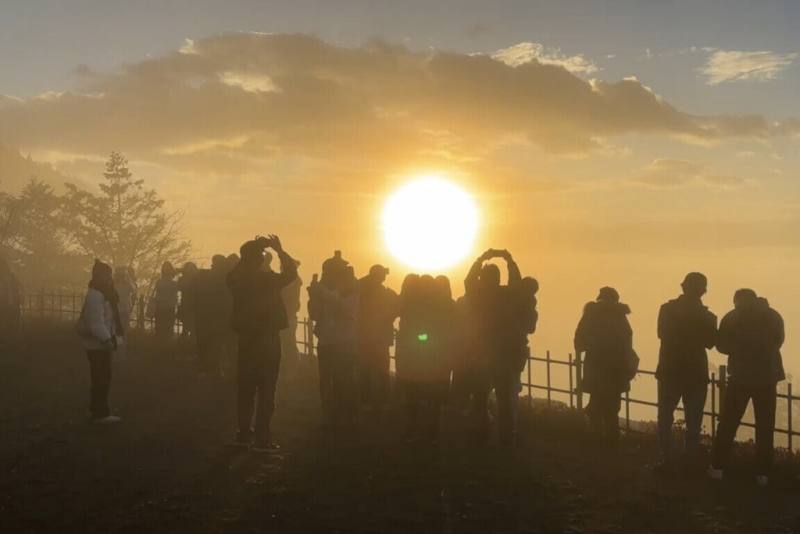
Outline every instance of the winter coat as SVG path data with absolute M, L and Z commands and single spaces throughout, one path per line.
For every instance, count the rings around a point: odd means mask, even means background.
M 394 321 L 398 315 L 399 297 L 393 290 L 382 285 L 370 283 L 369 279 L 361 279 L 360 284 L 360 317 L 359 321 L 360 337 L 360 343 L 365 349 L 386 348 L 394 344 Z
M 657 379 L 681 383 L 707 383 L 709 378 L 707 349 L 714 347 L 716 338 L 717 319 L 699 299 L 690 299 L 683 295 L 662 305 L 658 316 L 658 335 L 661 341 L 658 366 L 656 373 Z
M 785 375 L 780 351 L 785 339 L 784 323 L 779 313 L 770 307 L 766 299 L 759 298 L 754 305 L 741 309 L 734 309 L 723 318 L 720 324 L 717 346 L 719 352 L 728 355 L 729 382 L 746 385 L 767 385 L 774 384 L 785 379 Z
M 90 288 L 86 295 L 80 317 L 76 329 L 86 350 L 114 350 L 115 324 L 112 306 L 100 290 Z
M 311 286 L 310 293 L 319 304 L 321 313 L 316 325 L 316 332 L 319 346 L 335 346 L 349 354 L 355 354 L 358 345 L 359 325 L 359 293 L 355 290 L 343 293 L 330 289 L 322 283 L 318 283 Z
M 398 331 L 396 355 L 397 377 L 407 382 L 434 384 L 448 384 L 450 372 L 453 365 L 456 309 L 455 304 L 452 300 L 424 299 L 401 310 L 400 326 Z
M 621 392 L 629 390 L 630 370 L 630 360 L 632 352 L 632 330 L 627 318 L 631 310 L 626 304 L 600 301 L 587 303 L 575 333 L 574 343 L 576 351 L 586 353 L 583 365 L 582 390 L 590 394 L 600 391 L 611 391 Z

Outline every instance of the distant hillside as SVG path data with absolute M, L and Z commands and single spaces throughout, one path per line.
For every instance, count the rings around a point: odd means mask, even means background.
M 19 191 L 30 178 L 34 176 L 43 181 L 57 188 L 61 187 L 65 181 L 69 181 L 69 178 L 55 170 L 50 164 L 37 162 L 30 158 L 25 156 L 16 149 L 2 145 L 0 145 L 0 191 L 13 192 Z

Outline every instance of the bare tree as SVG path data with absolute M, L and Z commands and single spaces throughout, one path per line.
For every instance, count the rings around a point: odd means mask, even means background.
M 181 232 L 182 212 L 165 210 L 165 203 L 154 190 L 145 188 L 143 179 L 134 179 L 125 157 L 117 152 L 112 152 L 106 164 L 103 181 L 99 184 L 100 195 L 82 189 L 73 184 L 66 184 L 65 205 L 66 225 L 77 245 L 87 254 L 110 261 L 117 266 L 133 265 L 146 279 L 152 279 L 163 261 L 181 262 L 187 257 L 191 247 L 190 241 L 184 239 Z

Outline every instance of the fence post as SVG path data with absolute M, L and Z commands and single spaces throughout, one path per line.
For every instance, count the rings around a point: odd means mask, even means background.
M 724 410 L 726 394 L 727 386 L 727 365 L 719 365 L 719 376 L 718 380 L 719 390 L 719 402 L 720 408 L 719 413 L 721 418 L 724 414 Z
M 582 360 L 580 351 L 576 351 L 575 360 L 575 369 L 576 391 L 576 401 L 578 411 L 583 411 L 582 386 Z
M 313 321 L 309 318 L 306 324 L 308 340 L 308 352 L 309 356 L 313 357 L 315 353 L 314 341 L 313 328 Z
M 528 406 L 531 407 L 532 405 L 532 366 L 533 362 L 532 358 L 532 354 L 529 353 L 527 360 L 527 380 L 528 386 L 527 384 L 528 394 Z
M 143 295 L 140 295 L 138 299 L 137 316 L 137 328 L 142 331 L 146 330 L 145 329 L 145 300 Z
M 787 414 L 788 422 L 787 427 L 788 431 L 787 435 L 788 447 L 790 453 L 793 452 L 793 440 L 792 407 L 793 400 L 792 391 L 792 384 L 790 381 L 787 385 L 787 399 L 788 405 Z
M 568 361 L 569 383 L 569 400 L 570 408 L 574 408 L 573 395 L 574 395 L 573 386 L 573 376 L 572 372 L 573 362 L 573 357 L 572 353 L 568 353 Z
M 551 405 L 551 357 L 549 349 L 546 353 L 546 367 L 547 389 L 547 397 L 548 407 L 552 406 Z
M 44 290 L 42 289 L 41 288 L 38 297 L 38 305 L 40 319 L 44 317 Z
M 626 390 L 625 393 L 625 426 L 626 432 L 630 432 L 630 399 L 629 390 Z
M 712 441 L 715 437 L 716 425 L 717 412 L 716 414 L 716 375 L 713 371 L 711 374 L 711 433 Z

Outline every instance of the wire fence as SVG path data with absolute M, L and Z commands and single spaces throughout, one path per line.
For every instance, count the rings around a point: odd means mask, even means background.
M 552 359 L 550 351 L 546 351 L 544 357 L 531 355 L 523 372 L 522 395 L 529 404 L 533 403 L 535 391 L 541 391 L 548 405 L 558 401 L 553 396 L 561 397 L 565 405 L 581 411 L 584 406 L 584 394 L 581 389 L 582 361 L 570 353 L 566 360 Z M 24 320 L 30 318 L 41 318 L 76 321 L 81 313 L 84 295 L 74 294 L 49 293 L 42 291 L 36 294 L 23 295 L 21 312 Z M 711 438 L 715 436 L 728 385 L 727 368 L 723 365 L 715 372 L 711 373 L 704 417 Z M 796 429 L 800 426 L 793 421 L 795 415 L 794 404 L 800 397 L 793 395 L 791 382 L 786 382 L 784 391 L 776 394 L 778 402 L 775 432 L 785 437 L 787 450 L 794 451 L 794 438 L 800 434 Z M 637 420 L 630 415 L 634 407 L 658 408 L 658 403 L 653 399 L 636 397 L 628 390 L 621 397 L 624 413 L 620 419 L 622 428 L 628 431 L 637 431 Z M 296 321 L 295 339 L 301 354 L 312 358 L 316 351 L 312 322 L 306 319 Z M 135 300 L 130 315 L 131 327 L 145 332 L 154 330 L 154 319 L 148 316 L 146 299 L 142 296 Z M 655 380 L 655 371 L 639 369 L 633 386 L 645 380 Z M 183 329 L 180 320 L 175 320 L 174 332 L 180 335 Z M 753 421 L 744 420 L 741 425 L 747 428 L 755 428 Z M 553 374 L 561 370 L 559 381 Z M 394 369 L 394 355 L 392 351 L 392 369 Z M 647 391 L 655 391 L 654 386 Z

